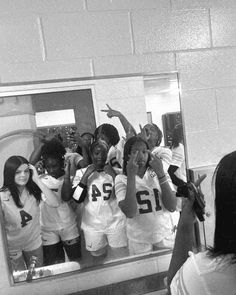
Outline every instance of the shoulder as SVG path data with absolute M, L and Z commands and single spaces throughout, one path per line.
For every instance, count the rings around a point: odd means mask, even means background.
M 0 199 L 2 202 L 5 201 L 9 201 L 10 199 L 10 195 L 11 197 L 10 191 L 7 189 L 3 189 L 5 190 L 1 190 L 0 193 Z

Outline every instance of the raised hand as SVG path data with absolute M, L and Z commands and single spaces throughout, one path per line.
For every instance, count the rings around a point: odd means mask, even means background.
M 106 113 L 108 118 L 117 117 L 119 117 L 120 113 L 119 111 L 112 109 L 107 103 L 106 105 L 108 109 L 106 110 L 101 110 L 101 111 Z
M 150 136 L 145 128 L 142 127 L 141 124 L 139 124 L 140 130 L 139 136 L 144 140 L 147 141 L 149 140 Z
M 153 154 L 149 151 L 148 151 L 150 156 L 150 160 L 149 163 L 151 167 L 154 171 L 157 174 L 158 178 L 163 176 L 165 173 L 164 174 L 163 164 L 161 159 L 156 153 L 155 155 Z
M 135 154 L 131 154 L 129 160 L 128 159 L 126 170 L 127 168 L 127 175 L 137 175 L 139 167 L 137 163 L 137 158 L 138 152 L 137 150 Z
M 53 132 L 54 133 L 46 133 L 43 131 L 37 131 L 35 134 L 39 139 L 42 143 L 45 143 L 50 141 L 55 138 L 57 138 L 57 134 Z
M 39 179 L 39 176 L 37 171 L 34 165 L 30 164 L 29 163 L 29 168 L 32 172 L 32 179 L 36 184 Z

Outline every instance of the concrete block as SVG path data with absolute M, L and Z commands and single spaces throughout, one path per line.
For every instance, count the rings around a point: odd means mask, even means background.
M 201 10 L 172 11 L 164 10 L 148 10 L 132 12 L 132 24 L 134 39 L 134 46 L 135 52 L 140 53 L 163 51 L 181 50 L 202 48 L 206 48 L 210 47 L 210 38 L 208 12 L 203 9 Z
M 182 91 L 181 98 L 181 104 L 184 120 L 185 128 L 186 132 L 200 131 L 205 130 L 214 129 L 218 128 L 217 113 L 215 91 L 211 89 L 206 90 L 186 91 Z
M 235 39 L 236 31 L 236 4 L 234 9 L 211 9 L 210 13 L 211 17 L 212 36 L 213 44 L 214 47 L 228 46 L 235 46 L 236 44 L 236 37 Z
M 18 63 L 29 62 L 42 61 L 42 54 L 40 37 L 39 30 L 39 21 L 37 17 L 32 16 L 16 17 L 4 16 L 0 18 L 0 37 L 1 41 L 0 52 L 0 59 L 1 63 Z
M 95 56 L 120 55 L 131 54 L 132 50 L 131 37 L 129 18 L 127 13 L 104 13 L 86 13 L 64 14 L 58 14 L 50 15 L 50 17 L 44 16 L 42 20 L 43 29 L 46 46 L 46 52 L 47 60 L 69 60 Z
M 18 63 L 12 64 L 8 63 L 0 65 L 0 72 L 1 82 L 4 83 L 25 82 L 30 81 L 41 81 L 57 79 L 63 79 L 79 77 L 89 77 L 93 75 L 92 62 L 90 59 L 84 58 L 86 59 L 79 59 L 75 61 L 51 61 L 28 63 Z
M 128 10 L 130 9 L 134 10 L 141 9 L 147 9 L 154 8 L 163 9 L 170 8 L 170 1 L 164 0 L 157 0 L 159 1 L 153 0 L 144 0 L 146 1 L 140 0 L 91 0 L 87 0 L 87 6 L 88 10 L 120 10 L 124 9 Z
M 150 53 L 152 54 L 138 55 L 115 56 L 107 57 L 99 57 L 94 60 L 94 71 L 96 76 L 103 75 L 116 75 L 120 74 L 141 73 L 162 73 L 174 71 L 176 70 L 175 61 L 175 57 L 173 53 Z
M 217 112 L 219 124 L 219 127 L 222 128 L 228 127 L 229 128 L 236 127 L 236 119 L 235 121 L 236 115 L 236 88 L 226 88 L 222 89 L 217 89 L 216 92 Z
M 223 49 L 189 52 L 176 53 L 177 70 L 179 71 L 179 74 L 181 86 L 182 90 L 189 89 L 214 88 L 220 87 L 236 86 L 236 50 L 233 48 L 226 48 L 228 49 Z

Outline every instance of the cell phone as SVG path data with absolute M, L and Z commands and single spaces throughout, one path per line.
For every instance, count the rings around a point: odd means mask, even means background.
M 193 184 L 195 183 L 190 182 L 188 184 L 191 190 L 194 192 L 195 196 L 195 200 L 193 206 L 194 211 L 197 217 L 201 222 L 205 220 L 205 216 L 204 218 L 205 212 L 205 202 L 203 193 Z
M 176 196 L 179 197 L 183 197 L 188 198 L 191 190 L 193 192 L 195 196 L 195 200 L 193 206 L 194 211 L 197 217 L 201 222 L 205 220 L 205 216 L 204 218 L 205 212 L 205 203 L 204 196 L 200 189 L 197 188 L 193 182 L 189 182 L 187 183 L 186 183 L 182 186 L 178 187 Z

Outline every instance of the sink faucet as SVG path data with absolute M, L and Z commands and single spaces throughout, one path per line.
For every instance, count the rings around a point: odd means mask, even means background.
M 30 263 L 29 268 L 27 274 L 26 281 L 28 282 L 32 281 L 33 276 L 35 275 L 35 269 L 38 258 L 39 257 L 33 256 L 30 259 Z

